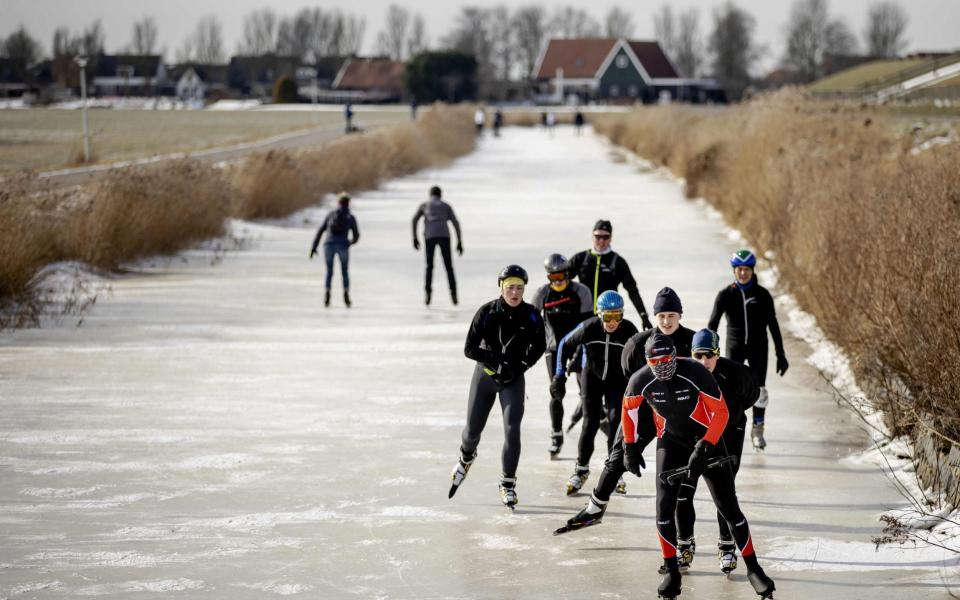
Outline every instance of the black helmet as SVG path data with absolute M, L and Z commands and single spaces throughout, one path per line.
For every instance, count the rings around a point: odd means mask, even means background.
M 544 260 L 544 267 L 547 273 L 556 273 L 565 272 L 567 269 L 567 260 L 562 254 L 551 254 Z
M 508 265 L 501 270 L 498 275 L 498 285 L 499 287 L 504 279 L 515 277 L 520 278 L 525 285 L 528 281 L 528 276 L 526 271 L 521 267 L 517 265 Z

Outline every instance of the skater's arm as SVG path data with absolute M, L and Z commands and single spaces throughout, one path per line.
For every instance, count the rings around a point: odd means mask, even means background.
M 531 311 L 531 319 L 535 321 L 535 327 L 532 341 L 524 357 L 521 361 L 525 370 L 536 364 L 543 355 L 546 348 L 546 338 L 543 320 L 537 312 Z
M 699 399 L 703 404 L 706 410 L 708 417 L 708 422 L 707 431 L 703 438 L 708 442 L 715 446 L 718 442 L 727 424 L 729 417 L 729 411 L 722 393 L 717 387 L 716 396 L 701 389 L 699 395 Z
M 593 315 L 593 299 L 591 291 L 587 286 L 581 283 L 571 281 L 571 285 L 575 286 L 576 291 L 581 304 L 581 321 L 585 320 Z M 569 267 L 568 270 L 568 277 L 569 273 Z
M 628 378 L 635 372 L 644 366 L 645 360 L 643 347 L 644 341 L 639 333 L 630 337 L 625 344 L 621 357 L 621 368 L 624 376 Z
M 649 404 L 646 403 L 642 394 L 635 395 L 625 395 L 623 399 L 621 420 L 623 432 L 623 440 L 624 444 L 634 444 L 640 442 L 640 433 L 644 428 L 644 421 L 652 421 Z
M 537 311 L 543 311 L 545 298 L 548 292 L 549 288 L 549 284 L 546 284 L 537 289 L 537 290 L 531 302 L 531 303 Z
M 484 322 L 488 315 L 488 306 L 484 305 L 477 312 L 471 324 L 466 337 L 464 348 L 464 353 L 467 358 L 479 362 L 488 367 L 497 367 L 497 358 L 492 351 L 481 347 Z
M 452 208 L 448 204 L 448 217 L 449 221 L 453 224 L 454 228 L 457 238 L 457 246 L 462 248 L 462 237 L 460 224 Z
M 419 221 L 424 215 L 424 204 L 421 204 L 418 208 L 413 217 L 412 222 L 412 235 L 416 245 L 418 238 L 418 234 L 417 230 Z
M 590 321 L 584 321 L 562 338 L 558 344 L 557 351 L 557 357 L 554 371 L 555 375 L 566 375 L 565 364 L 572 352 L 582 344 L 586 324 Z
M 618 265 L 621 282 L 631 301 L 638 313 L 645 328 L 649 325 L 649 319 L 646 309 L 639 292 L 637 284 L 627 263 L 625 260 L 619 260 Z
M 358 225 L 356 218 L 352 214 L 350 217 L 350 227 L 353 234 L 353 237 L 350 243 L 352 245 L 357 243 L 360 237 Z
M 723 299 L 726 288 L 724 288 L 717 294 L 711 314 L 708 323 L 707 328 L 715 332 L 718 332 L 719 323 L 724 311 L 723 306 Z
M 742 365 L 736 364 L 736 370 L 739 380 L 740 399 L 744 411 L 753 406 L 759 398 L 760 393 L 760 389 L 755 379 L 749 369 Z
M 321 238 L 323 234 L 326 230 L 328 225 L 329 218 L 329 214 L 324 220 L 321 226 L 318 230 L 312 243 L 311 248 L 311 253 L 315 252 L 319 244 Z
M 784 355 L 783 341 L 776 314 L 775 307 L 772 296 L 767 292 L 768 315 L 767 324 L 774 344 L 776 356 L 780 357 Z
M 579 277 L 580 268 L 584 259 L 585 252 L 581 251 L 573 255 L 568 262 L 568 275 L 572 282 Z M 593 298 L 589 286 L 587 289 L 589 296 L 588 304 L 592 314 L 593 306 Z

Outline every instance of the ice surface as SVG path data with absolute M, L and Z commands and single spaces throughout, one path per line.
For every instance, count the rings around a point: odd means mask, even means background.
M 483 138 L 477 152 L 449 166 L 387 183 L 352 202 L 363 236 L 351 250 L 352 309 L 342 307 L 339 274 L 334 280 L 333 307 L 322 308 L 322 262 L 306 259 L 322 206 L 274 223 L 231 222 L 232 231 L 252 241 L 213 266 L 211 244 L 171 260 L 148 261 L 110 282 L 112 295 L 100 299 L 79 329 L 68 320 L 3 335 L 0 346 L 0 598 L 136 597 L 255 598 L 286 596 L 313 598 L 652 598 L 660 552 L 654 529 L 653 477 L 627 478 L 628 496 L 612 498 L 603 524 L 555 538 L 551 533 L 584 505 L 588 496 L 566 497 L 565 482 L 573 469 L 577 438 L 568 435 L 559 460 L 550 461 L 547 377 L 541 365 L 529 372 L 516 512 L 501 507 L 497 491 L 502 426 L 498 409 L 491 413 L 476 463 L 454 500 L 446 499 L 473 365 L 462 356 L 463 336 L 477 306 L 495 297 L 498 268 L 515 261 L 529 269 L 533 286 L 545 281 L 540 265 L 550 252 L 571 254 L 588 246 L 591 226 L 600 217 L 614 221 L 614 248 L 628 259 L 648 306 L 657 290 L 668 284 L 682 296 L 687 327 L 704 327 L 715 293 L 730 280 L 727 257 L 741 242 L 703 202 L 685 200 L 680 181 L 634 160 L 611 160 L 611 147 L 600 139 L 560 129 L 552 139 L 540 130 L 506 129 L 501 139 Z M 768 452 L 746 452 L 737 487 L 762 562 L 777 581 L 777 598 L 947 598 L 946 584 L 957 585 L 957 558 L 945 551 L 873 546 L 880 515 L 904 502 L 867 454 L 844 460 L 871 445 L 851 412 L 838 406 L 817 373 L 800 358 L 812 352 L 806 341 L 787 335 L 792 366 L 785 379 L 769 374 Z M 456 259 L 461 305 L 450 305 L 441 268 L 435 275 L 433 305 L 423 307 L 423 255 L 410 248 L 410 218 L 432 184 L 441 185 L 463 225 L 465 253 Z M 741 568 L 730 580 L 720 577 L 713 552 L 716 524 L 706 490 L 697 498 L 699 554 L 684 584 L 684 600 L 753 598 Z M 603 461 L 598 449 L 588 487 L 594 485 Z

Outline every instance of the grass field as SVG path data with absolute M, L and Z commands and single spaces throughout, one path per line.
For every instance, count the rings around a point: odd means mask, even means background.
M 810 92 L 839 92 L 855 90 L 876 80 L 886 78 L 921 64 L 928 61 L 922 59 L 912 59 L 908 60 L 880 60 L 841 71 L 835 74 L 822 79 L 809 86 Z
M 166 153 L 195 150 L 252 141 L 283 133 L 315 127 L 343 127 L 343 117 L 341 111 L 276 111 L 258 110 L 236 111 L 167 111 L 90 109 L 88 113 L 95 162 L 105 163 Z M 81 112 L 77 110 L 45 109 L 0 110 L 0 170 L 18 170 L 23 169 L 46 170 L 75 165 L 82 154 L 82 135 Z M 355 124 L 363 127 L 409 121 L 409 111 L 404 110 L 371 108 L 358 110 L 354 118 Z

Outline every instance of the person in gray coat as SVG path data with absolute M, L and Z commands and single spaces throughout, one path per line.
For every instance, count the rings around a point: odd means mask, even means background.
M 413 246 L 415 250 L 420 250 L 420 243 L 418 237 L 418 223 L 422 216 L 424 220 L 424 237 L 426 245 L 425 304 L 430 305 L 432 293 L 433 266 L 435 250 L 439 247 L 446 271 L 452 302 L 455 306 L 458 302 L 456 279 L 453 269 L 448 222 L 452 223 L 457 235 L 457 242 L 456 249 L 459 255 L 463 253 L 462 239 L 460 225 L 451 206 L 441 199 L 442 193 L 438 185 L 430 188 L 430 200 L 419 206 L 412 220 L 413 236 Z

